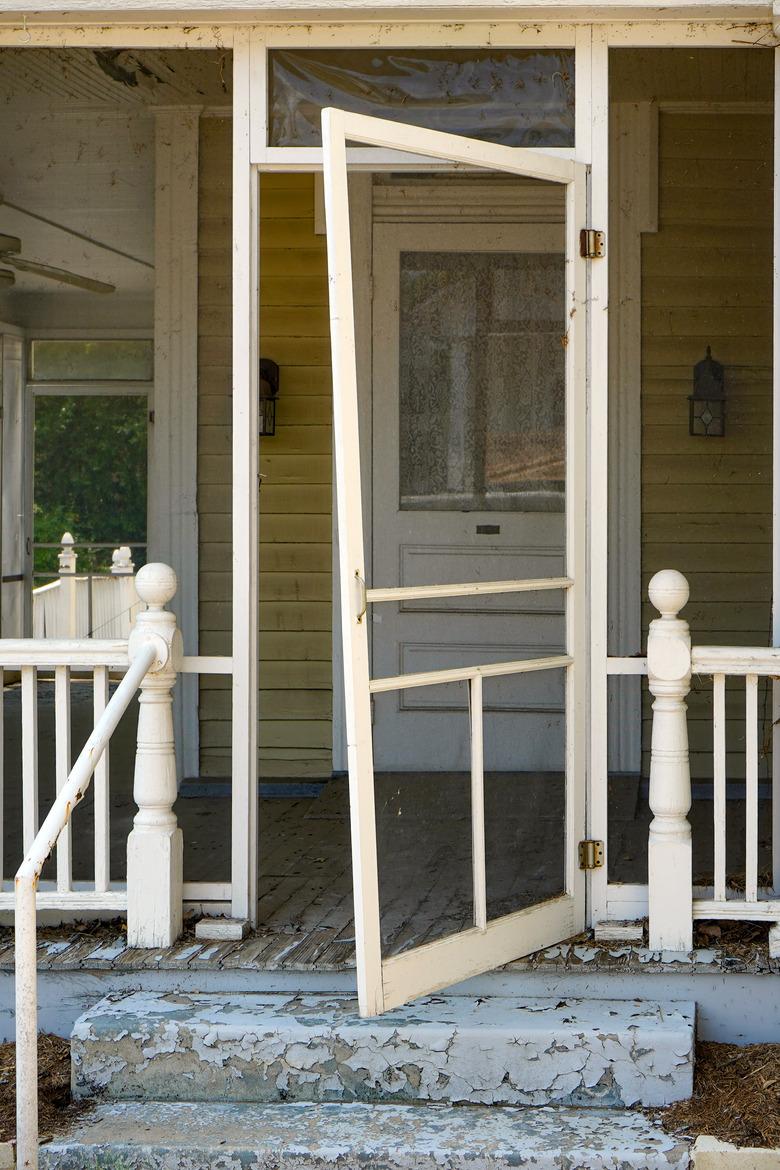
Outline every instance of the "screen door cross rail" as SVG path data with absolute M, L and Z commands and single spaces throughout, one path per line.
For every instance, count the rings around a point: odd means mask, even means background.
M 471 680 L 478 678 L 498 677 L 565 668 L 573 664 L 573 657 L 566 655 L 558 655 L 539 658 L 485 664 L 468 667 L 444 669 L 371 679 L 369 683 L 370 694 Z
M 369 604 L 398 601 L 422 600 L 436 598 L 461 597 L 522 592 L 551 591 L 572 588 L 574 581 L 567 577 L 554 578 L 529 579 L 483 582 L 459 583 L 422 586 L 408 586 L 381 588 L 368 588 L 364 596 Z

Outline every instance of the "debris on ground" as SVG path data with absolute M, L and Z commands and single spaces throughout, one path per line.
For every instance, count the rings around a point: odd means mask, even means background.
M 723 955 L 749 963 L 759 956 L 768 961 L 769 957 L 768 942 L 768 922 L 730 920 L 714 921 L 702 920 L 694 923 L 694 949 L 717 948 Z
M 84 1103 L 71 1099 L 70 1044 L 68 1040 L 46 1033 L 40 1033 L 38 1040 L 39 1132 L 43 1139 L 63 1129 L 84 1107 Z M 12 1041 L 0 1044 L 0 1141 L 7 1142 L 15 1139 L 16 1131 L 15 1074 L 15 1045 Z
M 667 1131 L 695 1136 L 706 1134 L 741 1147 L 780 1147 L 780 1044 L 755 1044 L 743 1046 L 711 1042 L 701 1042 L 697 1045 L 693 1097 L 657 1113 Z

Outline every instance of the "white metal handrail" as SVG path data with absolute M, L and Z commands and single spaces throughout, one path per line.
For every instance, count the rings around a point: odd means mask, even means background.
M 83 800 L 94 772 L 112 735 L 146 675 L 157 658 L 158 647 L 150 641 L 138 649 L 131 664 L 87 741 L 16 874 L 15 951 L 17 1142 L 17 1166 L 36 1170 L 38 1163 L 37 1034 L 37 966 L 36 891 L 42 868 L 69 822 L 75 806 Z

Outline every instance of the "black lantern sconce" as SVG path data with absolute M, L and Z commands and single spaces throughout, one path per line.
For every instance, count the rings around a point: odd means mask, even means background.
M 725 436 L 725 382 L 723 365 L 712 358 L 710 347 L 708 345 L 705 358 L 695 365 L 693 377 L 693 394 L 689 396 L 689 432 L 691 436 L 720 437 Z
M 261 358 L 259 362 L 259 422 L 258 427 L 260 436 L 270 436 L 275 434 L 276 412 L 276 401 L 279 391 L 279 365 L 272 360 Z

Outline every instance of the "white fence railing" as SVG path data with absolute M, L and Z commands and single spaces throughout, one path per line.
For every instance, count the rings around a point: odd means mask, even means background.
M 32 590 L 32 630 L 34 638 L 84 638 L 96 635 L 100 638 L 127 638 L 141 605 L 136 592 L 131 546 L 123 545 L 112 550 L 110 572 L 78 572 L 77 544 L 68 531 L 62 537 L 58 559 L 58 578 Z M 91 545 L 87 548 L 99 548 L 107 554 L 110 546 Z
M 654 698 L 653 707 L 649 802 L 653 817 L 649 835 L 648 888 L 650 946 L 655 949 L 685 951 L 691 950 L 694 919 L 764 920 L 770 923 L 770 953 L 780 955 L 780 900 L 771 888 L 761 886 L 759 868 L 759 678 L 780 678 L 780 648 L 692 646 L 687 622 L 678 616 L 690 596 L 685 576 L 671 569 L 654 575 L 649 586 L 650 601 L 662 616 L 650 622 L 647 659 L 648 685 Z M 687 817 L 692 803 L 685 699 L 690 689 L 692 674 L 713 678 L 713 888 L 705 890 L 693 887 L 691 827 Z M 726 848 L 727 743 L 726 678 L 744 678 L 745 835 L 744 840 L 744 880 L 729 885 Z

